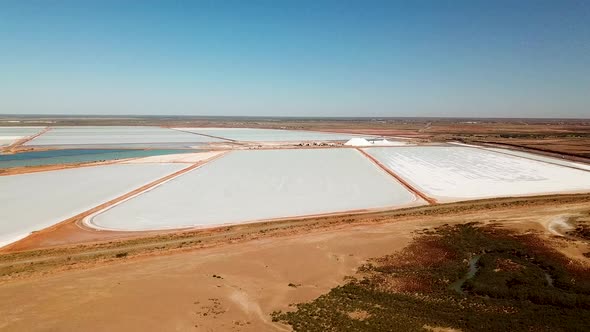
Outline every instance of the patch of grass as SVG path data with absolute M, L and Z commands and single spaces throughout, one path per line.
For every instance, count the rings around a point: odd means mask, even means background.
M 582 265 L 573 263 L 566 257 L 549 247 L 534 234 L 518 235 L 502 229 L 474 224 L 452 226 L 445 225 L 432 230 L 423 231 L 408 247 L 398 253 L 374 259 L 360 269 L 358 275 L 342 286 L 335 288 L 310 303 L 296 304 L 296 311 L 272 313 L 273 320 L 289 324 L 297 331 L 423 331 L 424 326 L 448 327 L 468 331 L 585 331 L 590 324 L 590 270 Z M 467 274 L 469 259 L 479 255 L 476 274 L 464 283 L 459 293 L 450 285 Z M 364 313 L 363 319 L 358 319 L 358 312 Z

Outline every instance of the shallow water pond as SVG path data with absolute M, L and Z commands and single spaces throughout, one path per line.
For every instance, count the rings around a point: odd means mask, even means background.
M 200 152 L 200 150 L 180 149 L 156 149 L 152 150 L 128 149 L 67 149 L 61 150 L 39 151 L 0 155 L 0 168 L 35 166 L 91 162 L 107 160 L 113 160 L 151 156 L 195 152 Z

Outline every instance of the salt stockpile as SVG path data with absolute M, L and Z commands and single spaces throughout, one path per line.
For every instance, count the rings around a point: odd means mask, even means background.
M 395 141 L 390 141 L 386 139 L 381 139 L 383 140 L 376 140 L 371 143 L 375 146 L 405 146 L 409 144 L 407 142 Z
M 352 138 L 343 145 L 350 146 L 370 146 L 373 144 L 364 138 Z
M 343 145 L 350 146 L 360 147 L 375 146 L 405 146 L 409 144 L 407 142 L 397 141 L 390 141 L 386 139 L 374 139 L 356 138 L 352 138 Z

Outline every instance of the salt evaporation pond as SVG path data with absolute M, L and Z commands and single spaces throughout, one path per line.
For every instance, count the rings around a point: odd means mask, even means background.
M 394 172 L 429 196 L 442 200 L 455 200 L 500 197 L 575 191 L 590 191 L 590 172 L 499 153 L 476 148 L 464 147 L 445 147 L 423 146 L 421 147 L 368 148 L 364 150 Z
M 154 147 L 165 147 L 169 146 L 182 147 L 198 144 L 214 142 L 222 142 L 222 140 L 209 137 L 166 128 L 141 126 L 83 126 L 79 127 L 52 127 L 49 131 L 26 143 L 25 145 L 32 146 L 72 146 L 99 147 L 112 146 L 139 147 L 143 146 Z
M 162 150 L 158 149 L 154 150 L 137 150 L 115 149 L 67 149 L 65 150 L 59 150 L 39 151 L 0 155 L 0 169 L 4 168 L 64 164 L 102 161 L 105 160 L 113 160 L 154 156 L 195 152 L 199 152 L 202 150 L 192 150 L 168 149 Z
M 177 128 L 177 129 L 190 132 L 215 136 L 237 141 L 260 142 L 282 142 L 317 141 L 345 141 L 360 135 L 348 134 L 330 133 L 309 131 L 293 130 L 262 129 L 248 128 Z
M 48 227 L 138 188 L 145 184 L 188 166 L 177 164 L 113 164 L 115 165 L 96 166 L 28 174 L 5 176 L 0 176 L 0 247 L 25 237 L 32 232 Z
M 4 146 L 9 145 L 20 139 L 34 135 L 40 132 L 44 127 L 0 127 L 0 146 Z
M 104 229 L 138 231 L 201 226 L 209 226 L 277 218 L 309 215 L 351 210 L 391 207 L 423 203 L 392 177 L 354 149 L 324 149 L 320 150 L 269 150 L 235 151 L 153 189 L 110 208 L 86 220 L 89 226 Z
M 540 155 L 526 152 L 507 149 L 497 148 L 485 148 L 486 150 L 498 152 L 532 159 L 546 162 L 561 165 L 590 171 L 590 165 L 577 162 L 571 161 L 565 159 L 561 159 Z

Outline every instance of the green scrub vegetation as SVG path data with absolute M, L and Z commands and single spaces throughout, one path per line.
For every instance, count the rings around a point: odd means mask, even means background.
M 294 311 L 272 313 L 273 320 L 289 324 L 297 331 L 423 331 L 430 328 L 451 328 L 466 331 L 584 331 L 590 326 L 590 269 L 556 251 L 534 233 L 517 234 L 502 228 L 471 223 L 453 226 L 445 225 L 432 230 L 422 231 L 410 245 L 398 253 L 374 259 L 359 269 L 358 275 L 349 279 L 345 285 L 337 287 L 309 303 L 296 304 Z

